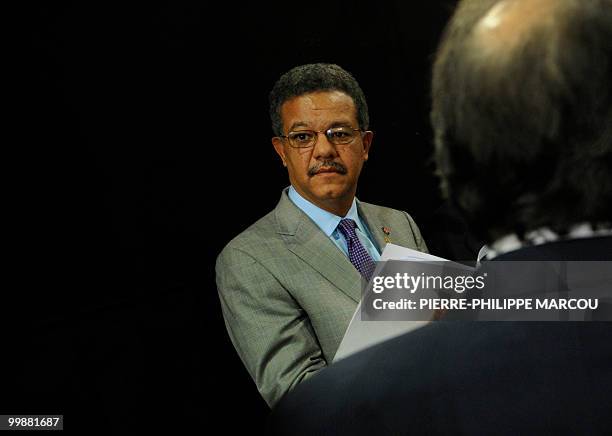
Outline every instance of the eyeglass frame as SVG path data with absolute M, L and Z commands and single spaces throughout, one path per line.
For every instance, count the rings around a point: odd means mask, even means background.
M 349 142 L 342 144 L 343 143 L 337 144 L 332 141 L 328 135 L 328 132 L 333 129 L 343 128 L 348 129 L 353 131 L 357 131 L 361 133 L 362 138 L 365 133 L 370 132 L 369 130 L 364 130 L 360 128 L 355 128 L 347 126 L 334 126 L 326 129 L 320 130 L 313 130 L 309 129 L 301 130 L 293 130 L 287 133 L 287 135 L 280 135 L 277 137 L 287 140 L 288 144 L 293 148 L 298 149 L 307 149 L 313 147 L 317 144 L 319 133 L 324 133 L 328 141 L 335 146 L 342 145 L 348 145 L 353 143 L 354 139 Z M 301 147 L 293 145 L 289 138 L 289 134 L 294 133 L 299 133 L 301 132 L 307 133 L 311 132 L 316 134 L 313 143 L 310 145 Z

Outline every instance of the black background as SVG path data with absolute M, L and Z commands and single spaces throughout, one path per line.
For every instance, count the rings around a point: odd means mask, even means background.
M 5 336 L 13 343 L 4 360 L 12 365 L 2 413 L 64 413 L 67 428 L 87 425 L 107 433 L 144 425 L 198 428 L 221 422 L 226 431 L 238 427 L 263 428 L 268 410 L 230 343 L 223 324 L 214 278 L 214 259 L 229 240 L 275 206 L 288 177 L 272 147 L 267 95 L 278 76 L 294 66 L 312 62 L 335 62 L 352 72 L 366 93 L 375 137 L 371 154 L 360 181 L 359 199 L 411 212 L 427 239 L 436 237 L 432 215 L 441 203 L 431 161 L 432 145 L 428 103 L 431 62 L 440 33 L 453 8 L 454 1 L 398 2 L 314 2 L 212 6 L 203 2 L 148 3 L 142 7 L 81 2 L 32 6 L 29 12 L 22 72 L 16 85 L 19 139 L 7 161 L 11 177 L 7 189 L 9 232 L 14 239 L 7 265 L 16 281 L 5 289 L 8 313 L 14 315 Z

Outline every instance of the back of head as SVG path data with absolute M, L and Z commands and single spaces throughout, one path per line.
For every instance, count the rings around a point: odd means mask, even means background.
M 341 91 L 353 99 L 357 113 L 357 120 L 361 129 L 367 130 L 369 126 L 368 108 L 364 94 L 355 78 L 347 71 L 336 64 L 316 63 L 298 66 L 290 70 L 281 76 L 275 84 L 269 96 L 270 109 L 269 108 L 273 131 L 276 136 L 282 135 L 281 107 L 283 103 L 295 97 L 310 93 L 329 91 Z
M 489 239 L 513 232 L 522 233 L 545 225 L 562 234 L 572 225 L 583 222 L 603 223 L 612 221 L 612 32 L 612 0 L 465 0 L 460 3 L 446 31 L 438 50 L 433 72 L 432 121 L 435 134 L 436 158 L 444 192 L 456 201 L 476 229 L 488 229 L 482 236 Z

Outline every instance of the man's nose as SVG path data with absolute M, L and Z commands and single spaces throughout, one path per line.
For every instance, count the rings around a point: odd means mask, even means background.
M 316 142 L 314 146 L 313 155 L 315 159 L 334 157 L 337 155 L 337 150 L 335 145 L 330 142 L 325 132 L 317 132 L 318 137 Z

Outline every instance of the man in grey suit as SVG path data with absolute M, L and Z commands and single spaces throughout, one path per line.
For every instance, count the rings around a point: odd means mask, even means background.
M 274 134 L 273 145 L 288 173 L 291 186 L 283 191 L 277 207 L 231 241 L 218 257 L 216 267 L 218 289 L 225 322 L 232 342 L 266 402 L 272 407 L 290 390 L 331 362 L 360 299 L 362 280 L 367 280 L 387 241 L 426 252 L 426 246 L 415 223 L 407 213 L 358 201 L 355 197 L 359 175 L 369 153 L 373 135 L 368 129 L 368 111 L 364 94 L 351 74 L 334 64 L 312 64 L 296 67 L 280 77 L 270 94 L 270 112 Z

